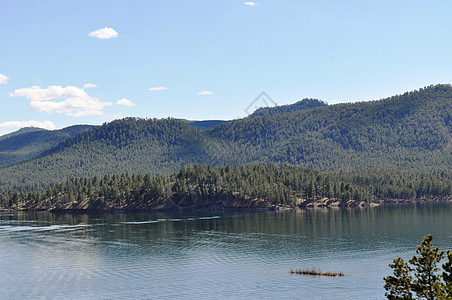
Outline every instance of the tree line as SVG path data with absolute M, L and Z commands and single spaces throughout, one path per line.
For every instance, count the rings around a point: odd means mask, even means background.
M 191 126 L 189 122 L 173 119 L 145 119 L 127 118 L 107 123 L 65 141 L 32 159 L 0 169 L 0 191 L 15 189 L 39 189 L 75 177 L 90 177 L 125 173 L 163 175 L 168 176 L 178 171 L 181 167 L 198 163 L 210 164 L 216 167 L 228 165 L 255 164 L 286 164 L 324 171 L 349 172 L 386 169 L 392 170 L 429 172 L 452 167 L 452 87 L 448 85 L 438 85 L 377 101 L 330 105 L 325 105 L 317 100 L 307 100 L 292 105 L 263 109 L 245 118 L 226 122 L 218 122 L 217 126 L 201 129 Z
M 336 201 L 340 205 L 346 206 L 350 201 L 369 203 L 386 199 L 418 199 L 424 197 L 444 199 L 452 196 L 452 175 L 450 171 L 424 173 L 375 171 L 367 173 L 341 174 L 324 172 L 286 165 L 255 165 L 227 166 L 215 168 L 207 165 L 197 164 L 184 167 L 169 176 L 145 174 L 147 175 L 125 173 L 121 175 L 114 174 L 101 176 L 74 178 L 42 189 L 26 190 L 10 190 L 0 194 L 0 207 L 14 209 L 163 209 L 206 208 L 221 204 L 223 208 L 242 207 L 268 207 L 280 205 L 293 207 L 322 200 Z

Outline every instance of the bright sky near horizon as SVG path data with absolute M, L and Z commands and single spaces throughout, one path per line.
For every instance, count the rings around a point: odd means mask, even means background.
M 248 1 L 226 0 L 130 0 L 124 1 L 50 0 L 0 0 L 0 134 L 9 133 L 22 127 L 33 126 L 55 129 L 77 124 L 98 124 L 122 117 L 174 117 L 194 120 L 213 119 L 230 119 L 246 116 L 245 110 L 263 90 L 278 104 L 289 104 L 305 98 L 317 98 L 330 103 L 375 100 L 438 83 L 451 83 L 452 76 L 452 0 L 382 0 L 378 1 L 356 0 L 274 0 Z

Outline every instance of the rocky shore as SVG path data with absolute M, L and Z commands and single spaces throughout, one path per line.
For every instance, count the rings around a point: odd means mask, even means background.
M 169 198 L 162 203 L 142 203 L 138 205 L 128 205 L 125 203 L 119 205 L 115 203 L 103 202 L 87 199 L 83 202 L 57 203 L 49 207 L 44 202 L 39 205 L 31 206 L 20 205 L 10 208 L 0 208 L 0 212 L 31 211 L 111 211 L 115 210 L 119 211 L 134 210 L 171 211 L 211 211 L 234 210 L 267 210 L 280 211 L 296 209 L 335 208 L 362 208 L 375 207 L 383 205 L 396 205 L 442 203 L 452 203 L 452 197 L 446 197 L 442 198 L 436 197 L 420 197 L 422 198 L 404 199 L 382 199 L 373 202 L 369 202 L 350 200 L 345 202 L 335 199 L 331 199 L 325 198 L 314 201 L 305 199 L 298 199 L 296 203 L 289 205 L 275 204 L 270 201 L 262 199 L 225 199 L 213 201 L 206 201 L 198 202 L 188 206 L 184 200 Z

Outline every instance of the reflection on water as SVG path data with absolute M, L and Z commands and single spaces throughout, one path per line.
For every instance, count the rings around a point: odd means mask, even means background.
M 384 299 L 383 278 L 392 271 L 386 266 L 397 256 L 410 257 L 425 234 L 433 233 L 435 244 L 443 249 L 452 248 L 451 206 L 410 206 L 367 209 L 323 209 L 280 212 L 172 213 L 56 213 L 34 212 L 0 215 L 0 294 L 6 299 L 107 299 L 246 298 L 257 299 L 268 298 L 325 299 Z M 346 273 L 344 277 L 322 278 L 290 275 L 289 270 L 314 267 L 321 270 Z

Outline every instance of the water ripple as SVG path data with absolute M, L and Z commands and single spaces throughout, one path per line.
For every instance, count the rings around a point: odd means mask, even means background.
M 392 226 L 380 226 L 380 221 L 372 223 L 358 214 L 332 212 L 333 218 L 311 218 L 309 214 L 271 213 L 222 213 L 217 215 L 145 213 L 136 214 L 108 214 L 91 218 L 86 215 L 41 215 L 35 219 L 31 216 L 0 216 L 0 291 L 3 299 L 216 299 L 220 298 L 249 299 L 317 299 L 362 299 L 364 285 L 367 299 L 382 299 L 384 295 L 382 278 L 389 273 L 387 265 L 396 256 L 409 256 L 427 224 L 445 249 L 451 248 L 452 223 L 439 222 L 435 213 L 422 215 L 422 211 L 417 210 L 398 215 L 390 214 L 381 222 L 391 224 L 391 220 L 397 220 L 399 224 L 410 224 L 407 228 Z M 327 271 L 341 271 L 347 275 L 341 278 L 325 278 L 291 275 L 288 270 L 312 267 Z M 423 220 L 418 227 L 413 228 L 417 214 L 421 214 Z

